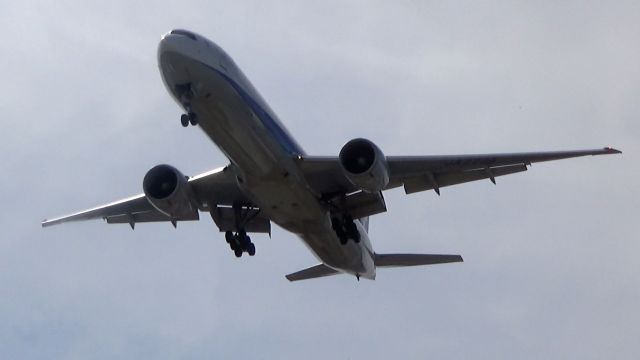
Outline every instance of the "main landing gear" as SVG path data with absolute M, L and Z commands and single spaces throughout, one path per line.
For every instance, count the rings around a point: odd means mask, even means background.
M 344 245 L 351 239 L 356 243 L 360 243 L 360 234 L 355 223 L 353 218 L 347 214 L 346 216 L 340 217 L 332 218 L 332 228 L 336 233 L 339 239 L 341 244 Z
M 225 232 L 225 239 L 234 253 L 236 257 L 240 258 L 245 251 L 251 256 L 254 256 L 256 252 L 255 246 L 252 242 L 246 231 L 246 225 L 260 212 L 255 210 L 251 207 L 244 207 L 240 204 L 234 204 L 233 206 L 235 221 L 235 228 L 233 229 Z
M 256 251 L 255 245 L 251 241 L 250 237 L 243 231 L 235 233 L 231 231 L 227 231 L 225 234 L 225 241 L 229 244 L 231 249 L 234 253 L 236 257 L 240 258 L 244 252 L 247 252 L 250 256 L 254 256 Z

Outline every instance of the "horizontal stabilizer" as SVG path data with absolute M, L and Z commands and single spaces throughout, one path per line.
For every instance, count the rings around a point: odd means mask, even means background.
M 460 255 L 448 255 L 426 254 L 375 254 L 374 262 L 377 267 L 403 267 L 412 266 L 427 265 L 456 262 L 462 262 L 463 260 Z
M 290 281 L 294 281 L 310 279 L 315 278 L 328 276 L 337 274 L 339 272 L 323 264 L 319 264 L 308 268 L 285 276 Z

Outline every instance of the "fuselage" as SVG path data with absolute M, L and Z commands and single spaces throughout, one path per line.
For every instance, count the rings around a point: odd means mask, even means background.
M 158 49 L 158 62 L 163 81 L 170 94 L 185 111 L 190 110 L 197 114 L 199 126 L 221 150 L 229 160 L 239 186 L 249 199 L 274 222 L 285 229 L 298 235 L 321 262 L 337 270 L 370 279 L 375 278 L 374 253 L 366 231 L 360 221 L 355 221 L 361 236 L 361 242 L 350 241 L 342 245 L 332 228 L 330 210 L 310 188 L 296 163 L 296 158 L 305 154 L 302 149 L 284 127 L 276 115 L 229 56 L 217 45 L 201 36 L 182 30 L 175 30 L 163 36 Z

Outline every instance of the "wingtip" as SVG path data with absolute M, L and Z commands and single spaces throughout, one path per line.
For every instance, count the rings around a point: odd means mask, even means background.
M 623 152 L 619 150 L 609 146 L 607 147 L 605 147 L 604 150 L 605 150 L 607 154 L 620 154 Z
M 56 224 L 57 223 L 53 220 L 44 219 L 41 223 L 42 228 L 50 227 L 51 226 Z

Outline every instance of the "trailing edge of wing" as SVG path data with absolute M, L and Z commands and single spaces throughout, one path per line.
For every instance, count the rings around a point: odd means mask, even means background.
M 375 254 L 374 262 L 377 267 L 403 267 L 425 265 L 429 265 L 456 262 L 463 262 L 462 256 L 458 255 L 421 254 Z
M 309 268 L 284 276 L 290 281 L 296 281 L 328 276 L 338 274 L 339 272 L 323 264 L 319 264 Z
M 408 178 L 404 180 L 404 185 L 405 193 L 409 194 L 421 191 L 435 189 L 439 195 L 439 189 L 443 187 L 484 179 L 492 179 L 495 185 L 495 178 L 501 176 L 512 174 L 519 172 L 527 171 L 527 166 L 523 164 L 517 164 L 490 168 L 486 169 L 460 171 L 438 174 L 430 174 L 430 176 L 417 176 Z

